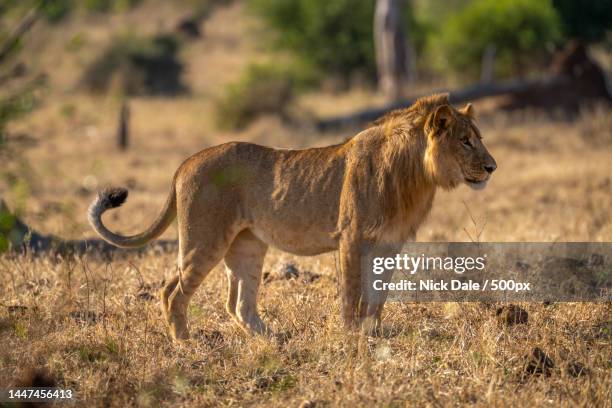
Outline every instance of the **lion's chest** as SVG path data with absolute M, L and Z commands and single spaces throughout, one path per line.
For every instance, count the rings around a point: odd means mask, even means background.
M 435 194 L 433 189 L 422 196 L 421 200 L 416 200 L 403 211 L 400 212 L 383 227 L 379 236 L 379 241 L 387 243 L 401 243 L 415 240 L 417 231 L 430 213 L 432 207 Z

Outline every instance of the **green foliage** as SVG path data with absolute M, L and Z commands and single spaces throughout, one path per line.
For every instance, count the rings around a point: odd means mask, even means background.
M 132 95 L 145 94 L 171 95 L 183 92 L 185 88 L 181 82 L 180 77 L 183 67 L 177 56 L 180 43 L 174 35 L 168 34 L 161 34 L 151 37 L 141 37 L 130 35 L 117 36 L 112 42 L 86 70 L 81 82 L 87 88 L 95 92 L 106 91 L 114 79 L 118 79 L 121 92 Z
M 115 12 L 122 12 L 130 9 L 139 4 L 142 0 L 85 0 L 81 1 L 77 0 L 40 0 L 40 9 L 42 14 L 46 20 L 52 23 L 57 23 L 68 17 L 71 13 L 80 8 L 90 12 L 104 13 Z M 8 0 L 11 4 L 5 7 L 7 9 L 14 6 L 24 6 L 13 0 Z M 32 7 L 38 1 L 32 0 L 29 1 Z
M 586 0 L 582 1 L 570 0 L 553 0 L 553 3 L 561 18 L 564 33 L 567 37 L 580 39 L 589 42 L 599 41 L 605 38 L 606 32 L 612 30 L 612 0 Z
M 225 93 L 217 102 L 217 123 L 219 127 L 229 129 L 239 129 L 244 127 L 254 119 L 265 114 L 278 114 L 285 116 L 296 92 L 311 84 L 314 76 L 310 70 L 298 65 L 288 65 L 281 63 L 262 63 L 249 65 L 241 77 L 235 82 L 229 85 Z
M 86 9 L 91 11 L 98 12 L 107 12 L 111 9 L 113 1 L 101 0 L 83 0 L 83 3 Z
M 119 12 L 127 10 L 135 6 L 141 2 L 141 0 L 85 0 L 82 2 L 86 10 L 94 12 L 98 12 L 105 13 L 113 11 L 117 11 Z
M 479 72 L 482 56 L 488 46 L 494 46 L 496 50 L 496 73 L 503 76 L 523 72 L 533 61 L 538 59 L 552 43 L 560 39 L 560 22 L 557 14 L 549 0 L 475 0 L 456 14 L 452 15 L 442 24 L 440 36 L 433 40 L 432 50 L 442 53 L 443 58 L 454 71 L 471 76 L 476 76 Z
M 34 94 L 34 85 L 28 85 L 28 86 L 13 92 L 4 97 L 0 97 L 0 148 L 1 150 L 5 142 L 6 134 L 6 125 L 12 120 L 16 119 L 29 112 L 35 107 L 36 100 Z
M 74 3 L 73 0 L 42 0 L 41 12 L 44 17 L 50 22 L 55 23 L 60 21 L 64 19 L 71 11 L 74 7 Z
M 249 0 L 253 10 L 278 32 L 277 42 L 279 46 L 292 50 L 298 55 L 323 71 L 344 76 L 361 71 L 372 75 L 375 71 L 373 40 L 373 24 L 374 0 Z

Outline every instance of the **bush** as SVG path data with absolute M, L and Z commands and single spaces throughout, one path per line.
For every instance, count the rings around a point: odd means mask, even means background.
M 599 41 L 605 38 L 606 32 L 612 30 L 612 0 L 590 0 L 585 1 L 565 0 L 552 0 L 561 17 L 564 33 L 567 37 L 580 39 L 589 42 Z
M 36 103 L 36 99 L 34 95 L 34 89 L 38 86 L 36 83 L 32 83 L 16 91 L 14 91 L 7 96 L 0 97 L 0 153 L 4 146 L 6 135 L 6 127 L 10 121 L 14 120 L 24 115 L 34 109 Z
M 496 61 L 495 70 L 497 75 L 503 76 L 523 73 L 527 67 L 540 60 L 547 47 L 560 38 L 560 21 L 556 12 L 549 0 L 476 0 L 456 14 L 450 16 L 441 29 L 441 34 L 433 43 L 432 51 L 436 53 L 442 52 L 442 57 L 452 70 L 475 78 L 479 73 L 482 56 L 488 46 L 493 45 L 496 50 Z
M 250 7 L 278 32 L 277 42 L 279 46 L 292 50 L 299 56 L 323 71 L 345 77 L 357 71 L 372 75 L 375 73 L 375 67 L 373 43 L 373 24 L 374 0 L 250 0 Z
M 182 63 L 176 58 L 180 42 L 172 35 L 159 35 L 149 38 L 144 38 L 127 35 L 115 38 L 110 45 L 89 67 L 84 74 L 81 82 L 83 86 L 92 91 L 97 92 L 106 91 L 110 86 L 112 82 L 117 81 L 121 91 L 126 94 L 133 95 L 151 94 L 156 95 L 172 95 L 184 92 L 187 88 L 181 83 Z
M 220 128 L 233 129 L 239 129 L 244 127 L 259 116 L 266 114 L 279 114 L 285 118 L 295 93 L 311 83 L 310 71 L 294 66 L 287 66 L 283 64 L 262 63 L 249 65 L 241 77 L 235 82 L 229 85 L 224 94 L 217 102 L 217 124 Z

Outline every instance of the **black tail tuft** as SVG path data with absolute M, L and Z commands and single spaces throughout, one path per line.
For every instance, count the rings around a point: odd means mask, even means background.
M 128 194 L 128 190 L 124 188 L 109 187 L 99 192 L 99 197 L 102 202 L 105 209 L 116 208 L 122 205 L 126 201 Z

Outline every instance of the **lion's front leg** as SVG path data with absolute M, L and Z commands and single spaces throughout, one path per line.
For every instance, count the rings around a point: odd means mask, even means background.
M 382 327 L 381 323 L 383 310 L 388 296 L 388 291 L 383 283 L 387 283 L 391 281 L 392 272 L 386 272 L 381 275 L 372 276 L 372 270 L 363 270 L 362 283 L 362 294 L 360 298 L 359 311 L 359 324 L 363 333 L 370 335 L 377 333 Z
M 368 265 L 372 265 L 371 260 L 380 252 L 380 248 L 376 247 L 358 240 L 343 239 L 340 244 L 342 303 L 342 316 L 345 327 L 354 330 L 361 330 L 369 334 L 373 333 L 380 328 L 381 315 L 388 293 L 387 289 L 375 290 L 380 286 L 380 282 L 374 285 L 374 281 L 390 282 L 392 273 L 388 271 L 380 275 L 375 275 Z
M 392 281 L 394 270 L 385 270 L 380 273 L 374 273 L 374 259 L 385 259 L 390 257 L 394 257 L 401 251 L 401 244 L 373 244 L 363 247 L 361 254 L 361 293 L 358 311 L 359 311 L 359 323 L 363 332 L 367 334 L 374 334 L 380 332 L 381 328 L 382 313 L 389 294 L 387 284 Z
M 358 311 L 361 295 L 361 264 L 359 242 L 345 237 L 341 239 L 339 247 L 341 277 L 340 277 L 342 309 L 342 319 L 345 327 L 349 329 L 354 330 L 359 328 L 359 316 Z

